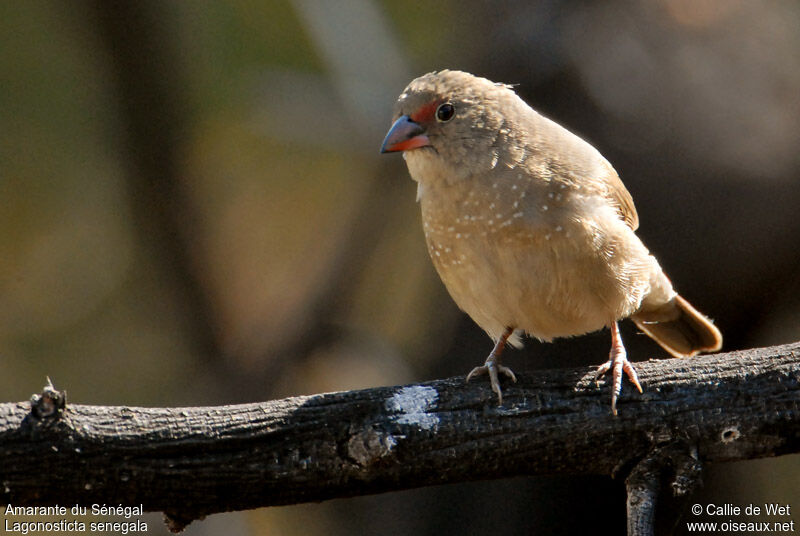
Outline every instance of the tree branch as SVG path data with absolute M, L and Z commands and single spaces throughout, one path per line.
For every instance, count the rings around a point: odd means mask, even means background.
M 330 499 L 438 484 L 525 474 L 584 474 L 631 475 L 627 486 L 654 500 L 653 483 L 665 469 L 653 469 L 653 460 L 668 458 L 675 475 L 674 490 L 686 490 L 699 463 L 738 460 L 800 452 L 800 342 L 794 344 L 679 360 L 653 360 L 636 364 L 645 394 L 626 388 L 619 402 L 619 417 L 611 416 L 608 385 L 594 386 L 594 367 L 553 370 L 519 375 L 519 383 L 504 386 L 505 405 L 499 408 L 487 382 L 478 380 L 466 385 L 463 377 L 412 385 L 297 397 L 262 403 L 219 407 L 163 408 L 110 407 L 67 404 L 52 388 L 29 402 L 0 404 L 0 490 L 4 501 L 16 505 L 119 503 L 167 513 L 177 530 L 192 520 L 216 512 Z M 647 523 L 650 506 L 636 514 Z
M 682 438 L 656 447 L 633 467 L 625 480 L 627 495 L 627 516 L 628 526 L 627 531 L 629 536 L 646 536 L 654 533 L 656 508 L 658 497 L 665 480 L 672 476 L 672 491 L 675 496 L 682 496 L 691 491 L 700 480 L 701 468 L 695 447 Z

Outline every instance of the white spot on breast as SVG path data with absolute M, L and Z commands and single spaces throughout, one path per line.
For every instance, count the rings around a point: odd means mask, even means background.
M 435 408 L 438 397 L 438 393 L 433 387 L 415 385 L 402 388 L 386 401 L 385 406 L 386 410 L 392 413 L 391 420 L 397 423 L 415 425 L 424 430 L 434 429 L 439 424 L 439 416 L 434 413 L 428 413 L 428 411 Z
M 513 190 L 517 190 L 518 186 L 515 184 L 513 185 L 512 185 L 511 189 Z
M 542 205 L 541 210 L 543 211 L 547 211 L 549 207 L 547 206 L 549 205 Z
M 557 227 L 556 225 L 555 231 L 557 232 L 561 232 L 563 229 L 563 227 L 559 225 Z
M 514 219 L 515 218 L 520 218 L 525 214 L 522 212 L 517 212 L 512 215 Z

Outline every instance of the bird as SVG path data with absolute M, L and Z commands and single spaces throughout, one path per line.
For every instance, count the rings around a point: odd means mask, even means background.
M 512 85 L 498 83 L 458 70 L 440 70 L 415 78 L 400 94 L 394 106 L 392 124 L 381 145 L 381 153 L 402 152 L 411 178 L 416 182 L 425 240 L 433 265 L 455 303 L 489 335 L 495 344 L 482 366 L 471 369 L 465 381 L 486 374 L 501 407 L 503 403 L 500 375 L 516 382 L 515 373 L 500 362 L 506 345 L 520 346 L 523 334 L 548 343 L 557 338 L 576 336 L 608 328 L 612 337 L 608 360 L 598 367 L 595 382 L 611 371 L 611 411 L 615 416 L 624 373 L 641 394 L 642 390 L 636 371 L 628 358 L 617 324 L 627 317 L 675 358 L 720 350 L 723 337 L 715 324 L 676 292 L 658 262 L 635 233 L 640 222 L 631 196 L 611 164 L 590 143 L 534 110 L 517 95 Z

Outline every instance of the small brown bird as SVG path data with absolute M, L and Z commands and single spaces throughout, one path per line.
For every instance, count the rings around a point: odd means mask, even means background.
M 424 231 L 431 260 L 453 299 L 496 342 L 484 365 L 473 369 L 466 378 L 487 373 L 501 405 L 503 400 L 497 373 L 516 379 L 512 371 L 499 362 L 506 342 L 517 345 L 521 331 L 543 341 L 611 328 L 610 360 L 598 368 L 597 378 L 612 370 L 612 410 L 614 414 L 624 372 L 641 393 L 635 370 L 627 358 L 616 322 L 627 317 L 676 358 L 720 349 L 723 337 L 713 323 L 677 294 L 657 262 L 634 232 L 639 221 L 631 196 L 610 164 L 588 143 L 530 108 L 510 87 L 465 72 L 444 70 L 423 75 L 408 84 L 395 105 L 394 122 L 381 147 L 381 152 L 403 151 L 411 177 L 417 182 Z

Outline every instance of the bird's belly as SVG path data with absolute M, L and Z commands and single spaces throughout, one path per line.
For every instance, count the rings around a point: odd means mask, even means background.
M 508 325 L 542 340 L 577 335 L 597 330 L 632 313 L 638 306 L 647 290 L 646 274 L 629 273 L 623 274 L 609 260 L 597 243 L 597 239 L 578 227 L 568 230 L 559 228 L 559 232 L 549 230 L 527 235 L 525 240 L 499 240 L 478 234 L 468 239 L 427 234 L 429 249 L 436 269 L 455 302 L 480 326 L 496 339 Z

